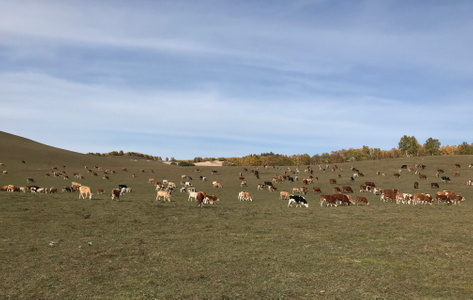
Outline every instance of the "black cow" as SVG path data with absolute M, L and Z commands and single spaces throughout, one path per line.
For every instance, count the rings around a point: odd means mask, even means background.
M 402 164 L 401 169 L 407 169 L 407 165 L 403 165 Z
M 296 205 L 296 207 L 300 207 L 304 206 L 308 208 L 309 206 L 309 205 L 306 200 L 303 196 L 296 195 L 292 195 L 292 193 L 289 197 L 288 207 L 291 206 L 292 208 L 292 204 L 295 203 Z
M 443 176 L 442 177 L 442 182 L 450 182 L 451 181 L 449 177 Z

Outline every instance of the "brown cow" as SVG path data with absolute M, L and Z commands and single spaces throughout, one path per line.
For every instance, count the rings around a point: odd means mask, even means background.
M 333 206 L 337 207 L 337 200 L 331 195 L 322 195 L 320 196 L 321 200 L 320 205 L 323 206 L 323 203 L 326 202 L 327 202 L 327 207 L 329 206 Z
M 330 184 L 336 184 L 337 183 L 336 179 L 329 179 Z
M 314 187 L 313 190 L 314 193 L 321 193 L 321 189 L 318 187 Z
M 342 186 L 342 192 L 345 193 L 353 193 L 353 191 L 351 187 L 349 186 Z
M 369 205 L 369 203 L 366 197 L 361 196 L 357 196 L 356 199 L 356 205 L 359 205 L 360 202 L 362 202 L 366 204 L 367 205 Z
M 118 201 L 120 197 L 121 191 L 121 189 L 115 188 L 113 190 L 112 188 L 111 194 L 111 198 L 112 200 L 116 200 Z
M 219 198 L 213 195 L 207 195 L 206 193 L 204 200 L 203 200 L 206 204 L 208 203 L 213 204 L 215 202 L 219 201 Z
M 345 204 L 349 205 L 351 204 L 355 204 L 353 200 L 349 195 L 339 194 L 333 194 L 332 197 L 341 203 L 339 204 L 341 205 L 345 205 Z

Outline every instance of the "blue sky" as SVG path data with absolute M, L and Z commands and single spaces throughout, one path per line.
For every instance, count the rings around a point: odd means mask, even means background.
M 53 146 L 84 153 L 90 152 L 129 151 L 179 159 L 191 159 L 195 157 L 228 157 L 269 152 L 284 154 L 320 154 L 337 150 L 366 146 L 388 150 L 396 146 L 403 135 L 415 136 L 421 144 L 430 137 L 438 139 L 443 145 L 473 142 L 472 120 L 473 108 L 473 1 L 339 1 L 335 0 L 265 1 L 53 1 L 0 1 L 0 130 L 32 139 Z

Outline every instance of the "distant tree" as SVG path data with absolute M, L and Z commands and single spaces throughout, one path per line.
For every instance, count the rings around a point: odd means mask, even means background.
M 463 142 L 462 144 L 457 147 L 457 153 L 461 155 L 468 155 L 473 154 L 473 147 L 466 142 Z
M 457 154 L 457 146 L 455 145 L 445 145 L 440 148 L 441 155 L 453 155 Z
M 323 153 L 320 158 L 320 163 L 326 164 L 330 163 L 330 155 L 327 153 Z
M 424 151 L 429 155 L 433 156 L 434 155 L 439 155 L 440 153 L 440 148 L 441 144 L 438 139 L 434 139 L 431 137 L 427 139 L 423 146 L 424 147 Z
M 330 155 L 330 161 L 333 163 L 341 163 L 345 162 L 346 158 L 344 156 L 342 151 L 332 151 Z
M 419 144 L 416 138 L 413 136 L 410 137 L 406 135 L 404 135 L 400 140 L 399 145 L 398 143 L 399 148 L 401 151 L 405 151 L 406 155 L 406 156 L 417 155 L 418 151 L 418 146 Z

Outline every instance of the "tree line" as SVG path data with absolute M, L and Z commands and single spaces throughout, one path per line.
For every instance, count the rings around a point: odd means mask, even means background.
M 383 150 L 366 146 L 357 149 L 353 148 L 337 150 L 330 153 L 316 154 L 312 156 L 308 154 L 287 155 L 271 153 L 252 154 L 242 157 L 219 158 L 205 157 L 196 157 L 192 160 L 182 160 L 178 161 L 171 157 L 171 162 L 183 166 L 191 166 L 198 162 L 210 161 L 217 160 L 222 161 L 224 165 L 231 166 L 263 166 L 267 165 L 272 166 L 309 165 L 351 162 L 369 160 L 377 160 L 403 157 L 420 156 L 457 155 L 473 155 L 473 144 L 468 144 L 466 141 L 459 145 L 449 145 L 441 146 L 440 140 L 429 137 L 423 145 L 413 136 L 404 135 L 400 140 L 398 144 L 398 148 L 393 148 L 389 150 Z M 102 156 L 132 156 L 152 160 L 162 161 L 161 156 L 155 156 L 133 152 L 114 151 L 107 153 L 89 153 L 87 154 Z M 169 161 L 168 157 L 165 161 Z
M 350 162 L 369 160 L 377 160 L 403 157 L 420 156 L 455 155 L 473 155 L 473 144 L 468 144 L 466 141 L 459 145 L 449 145 L 441 146 L 439 139 L 430 138 L 426 140 L 424 144 L 420 144 L 414 136 L 403 135 L 398 144 L 398 148 L 393 148 L 389 150 L 382 150 L 379 148 L 372 148 L 367 146 L 357 149 L 353 148 L 337 150 L 330 153 L 317 154 L 312 156 L 307 154 L 293 155 L 288 156 L 279 154 L 269 153 L 263 153 L 260 155 L 253 154 L 242 157 L 227 158 L 226 165 L 253 166 L 276 165 L 274 166 L 299 165 L 309 165 Z

